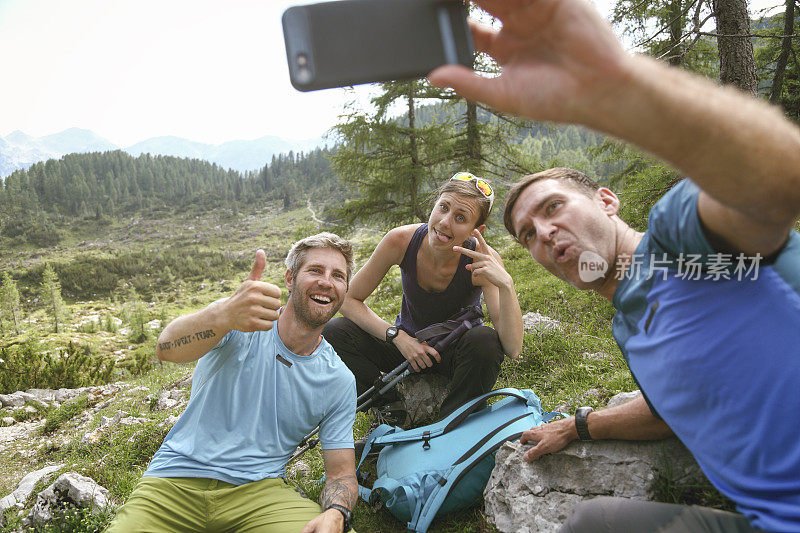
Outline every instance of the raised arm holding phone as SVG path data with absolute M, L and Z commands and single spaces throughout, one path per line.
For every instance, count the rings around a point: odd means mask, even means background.
M 578 171 L 559 168 L 524 177 L 507 195 L 504 218 L 508 231 L 551 273 L 579 288 L 597 291 L 615 304 L 614 335 L 645 397 L 638 402 L 559 421 L 525 432 L 521 442 L 535 444 L 524 456 L 529 461 L 560 449 L 583 433 L 581 438 L 652 439 L 675 433 L 688 447 L 712 483 L 736 503 L 741 515 L 694 507 L 598 498 L 579 506 L 565 525 L 564 531 L 709 531 L 800 530 L 800 428 L 785 419 L 800 411 L 800 269 L 800 236 L 791 228 L 800 213 L 800 131 L 774 108 L 749 96 L 647 58 L 626 53 L 605 20 L 584 0 L 482 0 L 474 2 L 501 21 L 502 29 L 472 24 L 476 47 L 494 57 L 503 68 L 500 76 L 487 79 L 462 66 L 448 65 L 431 72 L 430 81 L 502 111 L 533 119 L 581 124 L 631 142 L 670 162 L 688 176 L 652 208 L 646 233 L 636 232 L 620 219 L 618 197 Z M 586 277 L 580 269 L 584 253 L 608 265 L 602 277 Z M 687 276 L 683 267 L 688 257 L 702 265 L 699 277 Z M 652 276 L 655 260 L 669 261 L 668 273 Z

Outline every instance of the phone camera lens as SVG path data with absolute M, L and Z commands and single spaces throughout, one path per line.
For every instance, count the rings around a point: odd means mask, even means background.
M 310 82 L 312 77 L 308 59 L 307 55 L 304 53 L 299 53 L 296 57 L 295 62 L 297 69 L 296 73 L 298 82 L 302 83 L 306 83 Z

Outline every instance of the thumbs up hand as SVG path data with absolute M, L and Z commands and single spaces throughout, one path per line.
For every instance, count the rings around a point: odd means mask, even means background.
M 264 269 L 266 264 L 266 259 L 265 252 L 261 249 L 257 250 L 254 263 L 250 273 L 247 278 L 247 280 L 256 281 L 260 281 Z
M 227 325 L 227 329 L 231 329 L 245 332 L 260 331 L 267 331 L 271 329 L 279 314 L 281 291 L 279 287 L 273 284 L 260 281 L 266 264 L 266 256 L 264 251 L 259 249 L 256 254 L 253 266 L 247 278 L 231 297 L 220 303 L 222 314 Z

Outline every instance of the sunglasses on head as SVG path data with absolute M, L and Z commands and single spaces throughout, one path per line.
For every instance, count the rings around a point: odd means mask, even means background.
M 494 192 L 490 184 L 483 179 L 479 178 L 468 172 L 458 172 L 451 177 L 451 180 L 470 182 L 474 182 L 476 187 L 489 201 L 489 211 L 491 211 L 495 197 Z

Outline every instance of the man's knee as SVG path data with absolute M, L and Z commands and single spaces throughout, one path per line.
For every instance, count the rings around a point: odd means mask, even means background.
M 573 509 L 569 517 L 560 530 L 563 533 L 579 533 L 584 532 L 591 533 L 603 531 L 604 523 L 606 523 L 605 514 L 606 516 L 609 506 L 615 505 L 616 499 L 609 497 L 598 497 L 589 500 L 585 500 L 576 505 Z

